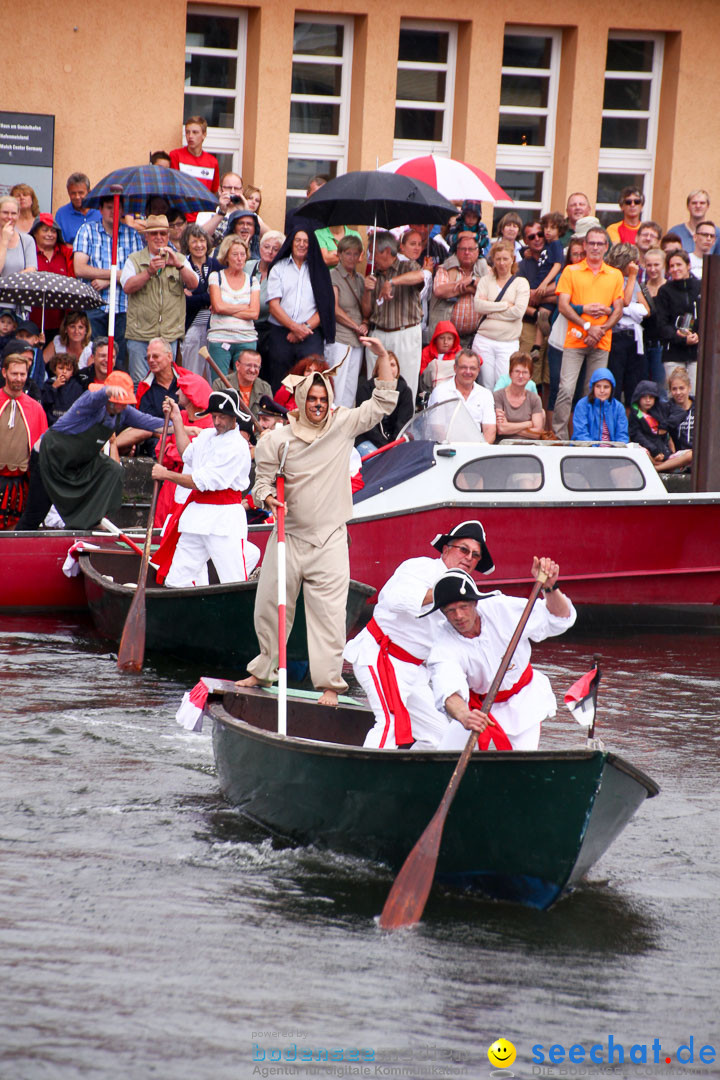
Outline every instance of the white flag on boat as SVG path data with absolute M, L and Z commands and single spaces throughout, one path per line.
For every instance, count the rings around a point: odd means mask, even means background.
M 192 689 L 184 694 L 182 701 L 176 713 L 176 722 L 187 730 L 201 732 L 203 724 L 203 714 L 209 690 L 202 678 Z
M 564 702 L 580 725 L 588 728 L 592 727 L 595 717 L 598 687 L 600 678 L 600 669 L 596 666 L 573 684 L 564 696 Z

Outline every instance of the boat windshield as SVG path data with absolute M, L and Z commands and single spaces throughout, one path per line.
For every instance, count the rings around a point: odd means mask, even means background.
M 418 414 L 405 426 L 400 434 L 411 441 L 456 442 L 485 442 L 481 431 L 463 402 L 458 399 L 453 399 L 433 405 Z

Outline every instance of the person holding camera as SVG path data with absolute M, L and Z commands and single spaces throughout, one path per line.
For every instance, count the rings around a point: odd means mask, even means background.
M 136 387 L 148 372 L 146 356 L 148 342 L 160 336 L 171 345 L 174 359 L 177 351 L 177 342 L 185 336 L 185 289 L 193 290 L 198 284 L 198 277 L 187 258 L 169 246 L 169 225 L 166 215 L 150 215 L 146 220 L 144 232 L 146 246 L 128 257 L 121 272 L 120 283 L 128 299 L 126 337 L 130 374 Z

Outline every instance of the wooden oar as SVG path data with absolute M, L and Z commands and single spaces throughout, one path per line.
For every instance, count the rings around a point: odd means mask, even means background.
M 143 555 L 143 549 L 131 539 L 128 535 L 123 532 L 108 519 L 102 518 L 100 524 L 101 528 L 117 538 L 130 547 L 136 554 Z
M 379 926 L 384 929 L 393 929 L 412 925 L 420 921 L 433 882 L 445 822 L 449 810 L 477 742 L 477 732 L 472 730 L 434 816 L 405 861 L 393 884 L 380 917 Z M 489 712 L 516 649 L 537 597 L 548 576 L 541 570 L 490 687 L 482 703 L 482 712 Z
M 207 347 L 202 347 L 198 350 L 198 354 L 203 357 L 216 374 L 224 383 L 229 389 L 234 389 L 227 376 L 221 370 L 217 364 L 210 355 Z M 263 429 L 260 426 L 251 409 L 247 408 L 252 420 L 256 431 L 262 433 Z
M 146 633 L 146 611 L 145 596 L 150 555 L 153 533 L 153 525 L 160 484 L 160 480 L 154 480 L 145 543 L 142 555 L 138 583 L 126 620 L 118 652 L 118 668 L 122 671 L 140 671 L 143 665 Z M 163 460 L 170 416 L 165 414 L 158 460 Z

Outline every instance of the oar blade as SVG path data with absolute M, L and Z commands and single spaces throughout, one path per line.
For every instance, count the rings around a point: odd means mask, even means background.
M 118 669 L 127 672 L 138 672 L 142 670 L 144 658 L 146 631 L 146 611 L 144 590 L 138 589 L 135 593 L 127 616 L 118 652 Z
M 382 911 L 379 921 L 381 929 L 397 929 L 414 925 L 420 921 L 434 880 L 443 828 L 446 814 L 437 812 L 406 859 L 393 884 Z

